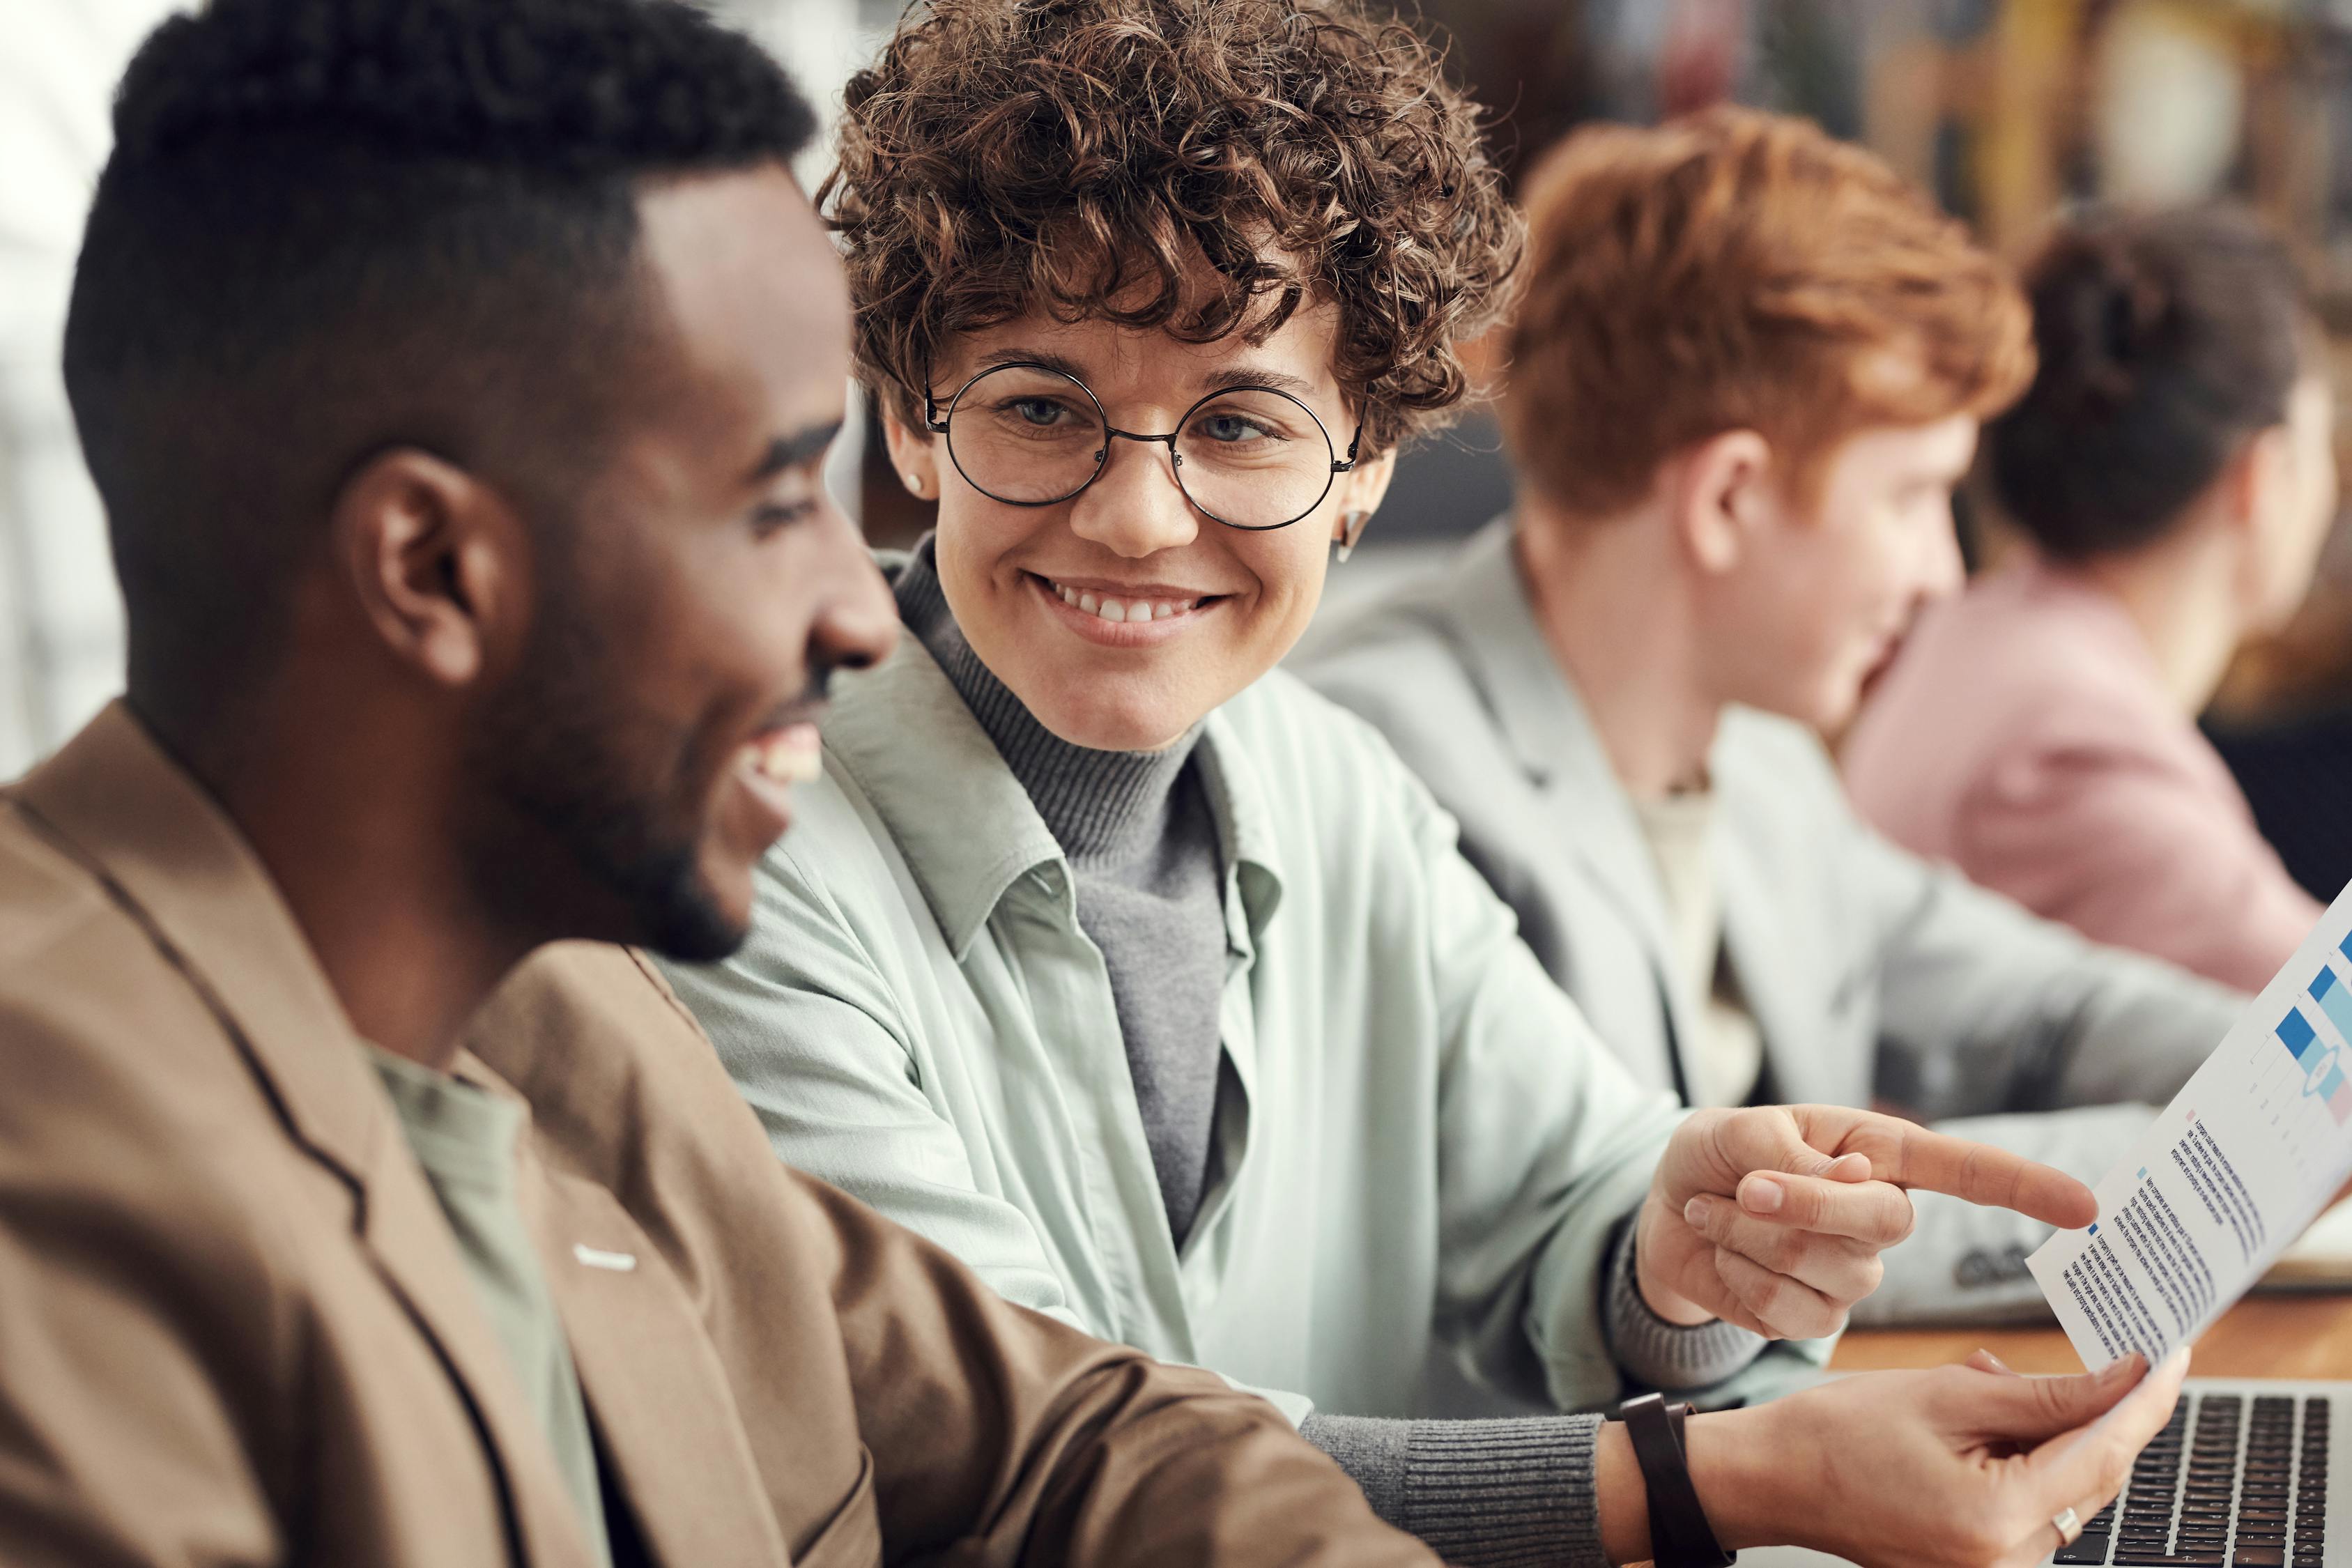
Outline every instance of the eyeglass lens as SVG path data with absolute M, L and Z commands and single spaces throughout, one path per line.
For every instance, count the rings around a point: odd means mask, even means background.
M 1101 409 L 1083 383 L 1044 367 L 1012 364 L 982 374 L 962 390 L 949 412 L 947 435 L 951 458 L 969 482 L 994 499 L 1018 504 L 1046 504 L 1067 499 L 1085 488 L 1108 458 L 1109 438 Z M 1217 521 L 1242 528 L 1270 528 L 1295 521 L 1315 509 L 1331 485 L 1334 454 L 1328 434 L 1304 405 L 1278 391 L 1245 388 L 1218 395 L 1189 410 L 1172 443 L 1175 477 L 1194 505 Z

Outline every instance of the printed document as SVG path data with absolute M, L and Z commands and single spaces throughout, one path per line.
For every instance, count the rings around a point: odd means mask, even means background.
M 2253 1285 L 2352 1174 L 2352 887 L 2347 887 L 2315 930 L 2118 1166 L 2095 1186 L 2100 1218 L 2085 1230 L 2060 1232 L 2028 1259 L 2032 1270 L 2085 1365 L 2094 1370 L 2137 1350 L 2155 1363 L 2175 1346 L 2193 1340 Z

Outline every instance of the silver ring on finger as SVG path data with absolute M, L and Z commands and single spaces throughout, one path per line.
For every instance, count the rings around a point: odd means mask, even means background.
M 2057 1530 L 2061 1539 L 2061 1549 L 2072 1545 L 2083 1532 L 2083 1525 L 2073 1507 L 2066 1507 L 2050 1521 Z

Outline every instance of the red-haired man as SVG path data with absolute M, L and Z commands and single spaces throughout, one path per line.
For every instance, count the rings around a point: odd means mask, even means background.
M 1531 179 L 1529 279 L 1513 332 L 1505 423 L 1519 477 L 1517 503 L 1448 570 L 1336 629 L 1306 665 L 1310 680 L 1377 723 L 1462 822 L 1464 847 L 1518 915 L 1523 934 L 1635 1074 L 1698 1105 L 1892 1102 L 1925 1118 L 1980 1118 L 1960 1131 L 2095 1177 L 2227 1030 L 2239 999 L 2167 966 L 2091 945 L 1884 843 L 1852 816 L 1813 732 L 1841 727 L 1919 608 L 1961 581 L 1948 498 L 1972 459 L 1979 421 L 2016 396 L 2033 368 L 2026 310 L 2007 271 L 1879 160 L 1789 117 L 1721 109 L 1658 129 L 1598 128 L 1572 136 Z M 1916 1239 L 1887 1257 L 1886 1283 L 1858 1317 L 1986 1318 L 2040 1310 L 2022 1260 L 2046 1230 L 2028 1219 L 1925 1196 Z

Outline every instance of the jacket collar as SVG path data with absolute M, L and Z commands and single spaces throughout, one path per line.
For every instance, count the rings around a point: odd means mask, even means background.
M 960 960 L 1013 882 L 1027 873 L 1064 860 L 1060 847 L 1013 773 L 929 651 L 912 637 L 902 637 L 897 648 L 877 668 L 836 679 L 832 712 L 823 728 L 825 747 L 871 803 L 908 866 L 951 950 Z
M 499 1469 L 526 1564 L 584 1564 L 590 1561 L 580 1526 L 544 1438 L 460 1261 L 437 1201 L 407 1148 L 356 1033 L 288 906 L 234 822 L 119 701 L 7 795 L 35 826 L 90 871 L 191 984 L 235 1045 L 296 1142 L 351 1186 L 356 1231 L 390 1289 L 442 1354 L 489 1436 L 485 1457 Z
M 1234 895 L 1226 900 L 1228 949 L 1244 959 L 1252 959 L 1282 899 L 1284 871 L 1280 840 L 1273 829 L 1274 819 L 1263 778 L 1222 709 L 1207 715 L 1196 753 L 1227 863 L 1226 879 Z
M 110 886 L 118 900 L 203 992 L 205 1004 L 236 1038 L 299 1142 L 358 1188 L 398 1134 L 349 1020 L 290 910 L 242 835 L 216 804 L 119 701 L 109 706 L 73 742 L 9 792 L 22 809 Z
M 1582 700 L 1545 640 L 1518 567 L 1513 521 L 1507 515 L 1490 523 L 1475 537 L 1425 603 L 1423 614 L 1457 650 L 1507 743 L 1537 790 L 1572 807 L 1575 816 L 1567 832 L 1578 858 L 1640 929 L 1657 963 L 1672 952 L 1671 929 L 1656 869 L 1630 797 L 1619 781 Z
M 1507 517 L 1488 525 L 1471 543 L 1423 612 L 1458 649 L 1509 745 L 1535 784 L 1557 805 L 1564 836 L 1589 875 L 1637 929 L 1648 955 L 1677 1052 L 1686 1053 L 1701 1023 L 1675 975 L 1675 948 L 1659 872 L 1630 797 L 1617 777 L 1584 702 L 1543 637 L 1517 565 L 1512 521 Z M 1763 1037 L 1775 1093 L 1800 1098 L 1835 1098 L 1815 1083 L 1818 1052 L 1775 1049 L 1780 1042 L 1808 1037 L 1797 1025 L 1811 1018 L 1801 994 L 1790 994 L 1787 968 L 1768 960 L 1780 946 L 1785 901 L 1736 831 L 1745 779 L 1729 754 L 1744 716 L 1734 709 L 1723 714 L 1713 753 L 1718 810 L 1713 858 L 1725 947 L 1746 1004 Z
M 937 661 L 916 637 L 905 637 L 880 667 L 835 679 L 833 710 L 824 727 L 825 748 L 871 805 L 903 857 L 952 953 L 960 962 L 1007 892 L 1024 875 L 1049 866 L 1061 866 L 1064 895 L 1069 888 L 1066 856 L 1021 784 Z M 1207 716 L 1196 752 L 1242 908 L 1228 907 L 1228 940 L 1237 952 L 1249 952 L 1279 902 L 1282 864 L 1260 782 L 1221 710 Z M 884 556 L 886 574 L 898 559 Z

